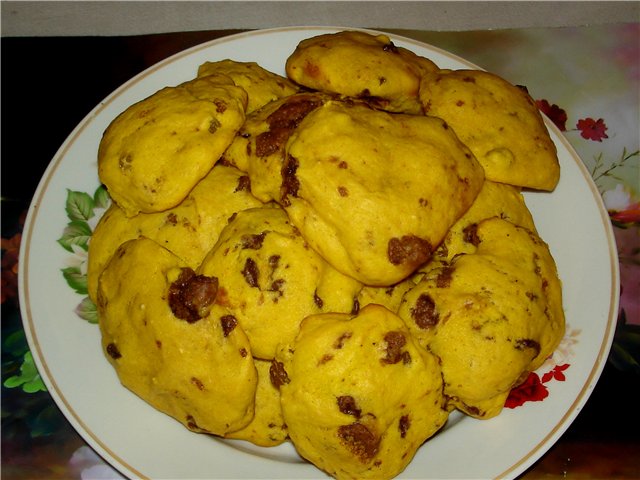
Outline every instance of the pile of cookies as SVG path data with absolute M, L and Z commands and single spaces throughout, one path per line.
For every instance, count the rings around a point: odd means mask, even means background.
M 286 60 L 286 77 L 269 72 L 257 64 L 226 60 L 203 63 L 190 81 L 165 88 L 126 109 L 106 129 L 99 148 L 99 174 L 113 201 L 91 237 L 87 285 L 98 308 L 103 349 L 123 385 L 191 430 L 271 447 L 290 440 L 302 457 L 336 478 L 393 478 L 406 467 L 419 447 L 442 427 L 453 409 L 482 420 L 499 414 L 511 389 L 519 384 L 553 352 L 564 334 L 561 286 L 550 250 L 538 235 L 521 189 L 554 190 L 560 175 L 555 147 L 528 92 L 486 71 L 441 69 L 433 62 L 396 45 L 386 36 L 347 30 L 303 40 Z

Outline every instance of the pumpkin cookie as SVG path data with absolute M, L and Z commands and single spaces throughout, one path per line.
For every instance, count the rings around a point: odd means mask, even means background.
M 125 242 L 120 246 L 100 277 L 98 296 L 98 306 L 103 349 L 123 385 L 159 410 L 173 417 L 193 431 L 223 435 L 247 425 L 253 417 L 257 376 L 248 340 L 241 328 L 224 310 L 214 304 L 217 291 L 217 279 L 198 276 L 177 257 L 150 239 L 141 238 Z
M 229 77 L 220 75 L 198 78 L 174 87 L 166 87 L 147 98 L 129 107 L 108 126 L 100 143 L 98 155 L 98 170 L 100 179 L 107 188 L 112 198 L 130 218 L 140 212 L 149 213 L 167 210 L 178 205 L 211 169 L 231 142 L 244 121 L 247 95 L 243 89 L 234 85 Z
M 437 359 L 415 343 L 400 318 L 382 306 L 370 305 L 363 308 L 357 316 L 332 313 L 311 316 L 304 320 L 294 344 L 282 346 L 271 371 L 275 382 L 280 388 L 283 414 L 290 436 L 299 454 L 337 479 L 391 478 L 399 474 L 411 460 L 419 446 L 442 427 L 449 415 L 444 408 L 441 374 Z
M 327 101 L 304 118 L 288 140 L 280 185 L 270 193 L 286 210 L 291 220 L 312 247 L 337 269 L 367 285 L 388 286 L 403 280 L 428 260 L 449 229 L 470 206 L 481 188 L 484 178 L 482 168 L 468 150 L 442 120 L 432 117 L 389 113 L 375 110 L 361 104 Z
M 325 95 L 314 93 L 299 93 L 269 103 L 262 108 L 248 115 L 244 125 L 230 146 L 225 152 L 223 157 L 225 161 L 243 171 L 248 172 L 252 181 L 252 194 L 264 202 L 268 202 L 273 199 L 273 192 L 278 191 L 281 183 L 284 151 L 287 140 L 306 115 L 323 104 L 329 98 Z
M 320 35 L 301 41 L 286 62 L 286 72 L 289 78 L 299 84 L 312 89 L 365 100 L 378 108 L 390 111 L 416 114 L 421 113 L 422 109 L 418 96 L 421 77 L 426 73 L 437 70 L 437 66 L 431 61 L 404 48 L 395 46 L 387 35 L 375 35 L 358 31 L 343 31 L 337 33 Z
M 280 392 L 271 381 L 270 371 L 272 362 L 267 360 L 253 359 L 258 373 L 258 380 L 255 404 L 255 415 L 251 422 L 243 429 L 227 434 L 226 438 L 242 440 L 246 440 L 256 445 L 267 447 L 275 446 L 284 442 L 288 436 L 287 427 L 284 421 L 280 401 Z
M 229 76 L 236 86 L 244 88 L 248 95 L 248 102 L 245 113 L 249 114 L 270 102 L 296 93 L 299 89 L 290 80 L 265 69 L 255 62 L 240 62 L 229 59 L 219 61 L 207 62 L 200 65 L 198 72 L 199 77 L 222 74 Z
M 289 221 L 285 212 L 277 206 L 244 210 L 238 213 L 222 232 L 217 243 L 201 264 L 198 273 L 219 278 L 220 293 L 215 301 L 226 308 L 236 319 L 249 338 L 254 356 L 263 359 L 273 359 L 278 343 L 293 339 L 303 318 L 310 314 L 330 311 L 351 312 L 361 284 L 355 280 L 338 272 L 308 246 L 304 239 Z
M 564 315 L 562 307 L 561 286 L 553 259 L 546 244 L 532 231 L 498 218 L 492 218 L 480 222 L 471 240 L 476 247 L 475 252 L 457 256 L 449 263 L 434 261 L 426 267 L 423 279 L 405 295 L 398 313 L 420 344 L 440 359 L 445 384 L 444 391 L 453 406 L 476 418 L 491 418 L 500 412 L 511 389 L 542 364 L 558 345 L 564 333 Z
M 506 184 L 502 184 L 486 180 L 483 186 L 471 207 L 451 228 L 435 254 L 440 260 L 450 260 L 455 256 L 462 253 L 473 253 L 475 247 L 472 240 L 477 223 L 488 218 L 497 217 L 507 220 L 516 225 L 524 227 L 531 231 L 536 232 L 534 221 L 519 188 Z
M 556 149 L 535 103 L 525 89 L 511 84 L 497 75 L 478 70 L 438 70 L 423 77 L 421 82 L 420 97 L 426 114 L 440 117 L 452 127 L 462 142 L 466 144 L 483 166 L 487 179 L 516 186 L 544 190 L 553 190 L 559 180 L 560 170 Z

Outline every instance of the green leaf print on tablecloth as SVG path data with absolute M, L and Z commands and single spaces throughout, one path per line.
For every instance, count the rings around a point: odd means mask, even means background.
M 61 269 L 63 277 L 68 285 L 77 293 L 84 296 L 74 311 L 80 318 L 94 324 L 98 322 L 97 308 L 88 296 L 87 281 L 87 268 L 88 252 L 90 239 L 96 224 L 104 211 L 109 207 L 111 200 L 105 188 L 100 185 L 92 196 L 87 193 L 68 189 L 65 208 L 69 221 L 58 241 L 63 248 L 72 254 L 68 261 L 69 265 Z

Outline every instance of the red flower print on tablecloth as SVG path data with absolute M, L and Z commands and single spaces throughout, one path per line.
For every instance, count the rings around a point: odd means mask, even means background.
M 555 365 L 551 370 L 540 377 L 537 373 L 531 372 L 525 381 L 520 385 L 511 391 L 505 403 L 505 407 L 513 409 L 522 405 L 528 401 L 541 401 L 548 397 L 549 393 L 545 384 L 552 380 L 561 381 L 565 381 L 566 379 L 564 372 L 570 366 L 569 364 Z
M 608 138 L 606 132 L 608 128 L 602 118 L 595 120 L 589 117 L 583 119 L 579 119 L 575 127 L 572 131 L 580 131 L 580 135 L 585 139 L 600 142 L 604 139 Z M 535 100 L 538 109 L 548 117 L 558 128 L 561 132 L 567 132 L 566 125 L 568 118 L 565 110 L 555 104 L 550 104 L 547 99 Z
M 586 139 L 600 142 L 608 137 L 605 133 L 607 129 L 603 119 L 595 120 L 591 118 L 587 118 L 577 121 L 576 128 L 581 131 L 581 136 Z
M 19 250 L 21 239 L 21 234 L 17 233 L 12 238 L 1 238 L 2 257 L 1 264 L 2 268 L 1 279 L 0 304 L 11 298 L 17 298 L 18 292 L 18 268 Z
M 556 104 L 551 105 L 545 98 L 541 100 L 537 100 L 536 104 L 539 110 L 545 114 L 561 131 L 566 131 L 567 113 Z

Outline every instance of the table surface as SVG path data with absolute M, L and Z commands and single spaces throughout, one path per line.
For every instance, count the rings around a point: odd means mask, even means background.
M 619 325 L 607 366 L 584 409 L 556 444 L 520 478 L 640 479 L 640 409 L 634 407 L 634 393 L 640 380 L 640 195 L 639 149 L 640 109 L 640 27 L 639 23 L 584 27 L 452 32 L 390 31 L 435 45 L 458 55 L 517 84 L 525 85 L 544 111 L 559 125 L 592 174 L 610 212 L 619 249 L 622 291 Z M 56 407 L 34 369 L 23 333 L 17 297 L 17 265 L 21 230 L 28 207 L 41 176 L 52 157 L 71 131 L 95 105 L 128 79 L 166 57 L 183 49 L 236 31 L 229 30 L 121 37 L 2 38 L 2 457 L 2 479 L 118 478 L 118 474 L 102 461 L 79 436 Z

